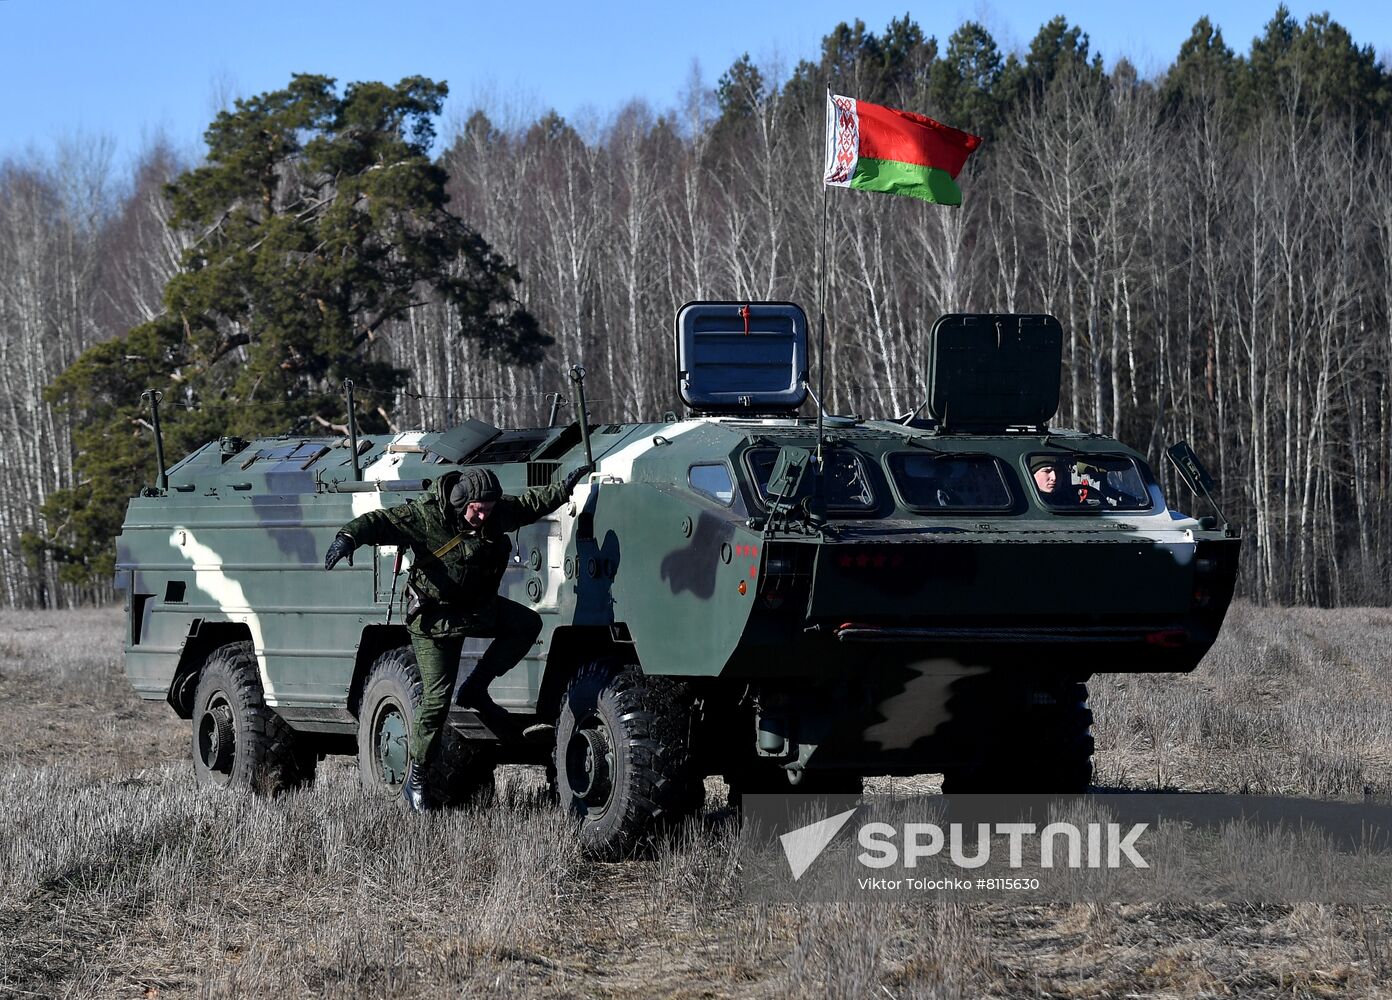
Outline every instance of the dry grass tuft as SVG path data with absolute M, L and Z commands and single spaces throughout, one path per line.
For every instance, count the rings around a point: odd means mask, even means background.
M 1100 675 L 1090 685 L 1097 724 L 1098 783 L 1125 788 L 1170 788 L 1343 798 L 1392 793 L 1392 613 L 1382 609 L 1258 609 L 1239 603 L 1231 611 L 1221 637 L 1198 671 L 1189 675 Z
M 0 613 L 0 957 L 0 996 L 131 997 L 349 996 L 860 997 L 1389 996 L 1392 984 L 1389 908 L 1191 906 L 1081 903 L 1044 906 L 931 899 L 829 906 L 740 904 L 738 831 L 727 811 L 712 811 L 643 860 L 601 865 L 583 861 L 567 821 L 547 804 L 536 771 L 503 768 L 492 807 L 414 819 L 359 794 L 354 765 L 327 760 L 314 787 L 271 801 L 198 792 L 193 786 L 186 729 L 165 706 L 138 702 L 120 673 L 120 613 L 91 610 L 68 615 Z M 1392 616 L 1384 611 L 1270 611 L 1239 606 L 1211 659 L 1191 677 L 1095 677 L 1100 781 L 1120 787 L 1358 796 L 1392 791 Z M 932 781 L 874 782 L 903 795 Z M 711 781 L 708 801 L 721 802 L 724 785 Z

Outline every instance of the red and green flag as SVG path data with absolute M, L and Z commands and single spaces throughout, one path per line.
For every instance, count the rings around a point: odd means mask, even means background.
M 962 194 L 955 180 L 969 155 L 983 142 L 981 138 L 940 123 L 925 116 L 828 93 L 827 154 L 824 184 L 911 196 L 937 204 L 960 205 Z

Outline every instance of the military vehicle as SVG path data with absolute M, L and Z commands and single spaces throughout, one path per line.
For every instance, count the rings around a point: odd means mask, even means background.
M 199 784 L 274 790 L 311 781 L 324 754 L 356 754 L 363 785 L 372 795 L 397 793 L 420 686 L 402 617 L 399 554 L 385 546 L 325 575 L 321 556 L 340 525 L 367 509 L 408 501 L 439 475 L 462 466 L 489 466 L 509 493 L 552 481 L 592 458 L 596 469 L 558 512 L 517 533 L 502 592 L 540 612 L 547 626 L 531 655 L 490 687 L 492 697 L 543 740 L 502 739 L 471 712 L 455 709 L 429 788 L 439 804 L 467 802 L 488 789 L 497 763 L 543 764 L 593 852 L 618 857 L 703 805 L 705 776 L 724 775 L 732 797 L 781 789 L 857 792 L 865 776 L 944 773 L 944 791 L 1079 791 L 1090 787 L 1092 746 L 1086 681 L 1099 672 L 1192 671 L 1215 639 L 1234 589 L 1240 534 L 1219 514 L 1196 519 L 1171 508 L 1143 455 L 1105 436 L 1049 427 L 1059 403 L 1062 331 L 1052 316 L 949 315 L 930 331 L 924 406 L 896 420 L 809 414 L 807 317 L 792 303 L 695 303 L 680 308 L 675 325 L 677 390 L 689 413 L 639 425 L 589 421 L 507 431 L 473 419 L 445 429 L 367 436 L 212 441 L 175 464 L 130 504 L 118 546 L 118 577 L 127 594 L 126 666 L 134 689 L 191 721 L 193 768 Z M 1171 450 L 1181 479 L 1208 500 L 1212 482 L 1186 445 Z M 461 680 L 488 640 L 468 640 Z

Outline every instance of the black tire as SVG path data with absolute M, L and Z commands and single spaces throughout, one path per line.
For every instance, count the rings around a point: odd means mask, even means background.
M 700 807 L 704 791 L 692 768 L 690 748 L 690 710 L 676 681 L 646 677 L 637 666 L 602 660 L 582 666 L 572 679 L 560 704 L 553 761 L 560 804 L 577 820 L 582 847 L 590 856 L 610 860 L 627 857 L 651 845 L 655 839 Z
M 422 697 L 422 685 L 414 653 L 410 645 L 387 650 L 375 660 L 365 681 L 359 710 L 358 757 L 360 780 L 365 793 L 376 798 L 399 797 L 407 763 L 410 735 Z M 440 735 L 436 750 L 423 777 L 427 796 L 434 806 L 458 807 L 485 800 L 493 791 L 495 760 L 490 748 L 474 747 L 446 724 Z
M 313 782 L 318 758 L 313 748 L 270 708 L 266 706 L 252 644 L 246 641 L 216 647 L 202 664 L 193 700 L 191 745 L 196 783 L 201 787 L 250 790 L 260 794 L 274 794 Z
M 1036 692 L 1027 704 L 1013 712 L 998 715 L 1006 724 L 992 730 L 998 737 L 983 749 L 978 762 L 951 768 L 944 773 L 943 792 L 948 794 L 977 793 L 1075 794 L 1087 792 L 1092 782 L 1094 742 L 1091 732 L 1093 713 L 1087 705 L 1088 691 L 1085 683 L 1067 682 L 1045 692 Z

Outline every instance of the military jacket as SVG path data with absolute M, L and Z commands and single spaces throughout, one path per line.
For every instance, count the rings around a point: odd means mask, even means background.
M 407 584 L 421 598 L 422 612 L 408 623 L 412 630 L 431 635 L 461 634 L 473 627 L 491 627 L 493 608 L 512 546 L 507 534 L 556 510 L 567 498 L 563 482 L 527 490 L 519 496 L 503 495 L 482 527 L 474 528 L 456 514 L 446 498 L 460 474 L 455 471 L 439 478 L 424 497 L 358 516 L 340 529 L 359 545 L 394 545 L 410 549 L 414 557 Z

